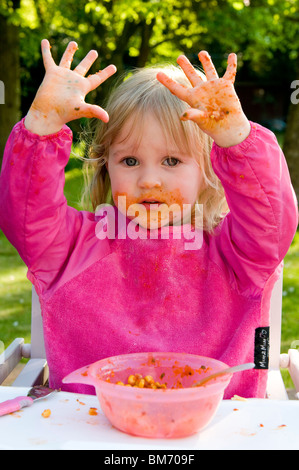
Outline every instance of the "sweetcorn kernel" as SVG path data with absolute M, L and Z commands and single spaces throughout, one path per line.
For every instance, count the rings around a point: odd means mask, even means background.
M 49 409 L 47 409 L 42 412 L 42 416 L 45 418 L 49 418 L 51 415 L 51 410 Z
M 141 380 L 140 378 L 136 385 L 140 388 L 144 388 L 145 386 L 145 381 L 142 377 Z
M 154 380 L 152 376 L 148 375 L 144 377 L 144 380 L 149 384 L 153 384 L 154 382 Z
M 130 375 L 128 378 L 128 384 L 134 386 L 136 384 L 137 378 L 135 375 Z
M 125 386 L 142 388 L 159 389 L 165 389 L 167 388 L 166 384 L 162 384 L 154 380 L 154 378 L 150 375 L 146 375 L 144 378 L 141 374 L 137 373 L 136 374 L 132 374 L 128 377 L 127 382 L 128 383 L 125 383 L 121 381 L 116 382 L 116 384 Z M 163 376 L 165 375 L 164 373 Z M 161 377 L 162 379 L 162 374 Z

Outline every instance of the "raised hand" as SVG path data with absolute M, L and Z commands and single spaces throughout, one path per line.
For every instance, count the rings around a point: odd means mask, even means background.
M 99 106 L 86 103 L 84 98 L 90 91 L 95 89 L 108 78 L 116 72 L 116 66 L 110 65 L 103 70 L 91 75 L 84 77 L 98 56 L 97 51 L 91 50 L 77 66 L 74 70 L 70 69 L 74 54 L 78 47 L 75 41 L 69 43 L 57 67 L 52 57 L 48 40 L 44 39 L 41 43 L 43 60 L 46 72 L 44 79 L 37 92 L 36 96 L 26 117 L 25 122 L 25 126 L 30 130 L 41 135 L 48 134 L 59 131 L 64 124 L 70 121 L 83 117 L 100 119 L 107 123 L 109 119 L 107 112 Z
M 187 87 L 174 81 L 161 71 L 157 75 L 157 79 L 171 91 L 171 92 L 190 106 L 181 117 L 182 120 L 191 120 L 197 123 L 202 130 L 212 137 L 217 144 L 223 147 L 228 147 L 242 142 L 250 133 L 250 124 L 243 111 L 241 105 L 234 88 L 234 84 L 237 66 L 237 58 L 236 54 L 230 54 L 228 58 L 228 65 L 225 73 L 222 78 L 219 78 L 214 66 L 209 55 L 206 51 L 201 51 L 198 55 L 203 67 L 205 73 L 206 79 L 202 78 L 185 56 L 179 56 L 177 61 L 193 87 Z

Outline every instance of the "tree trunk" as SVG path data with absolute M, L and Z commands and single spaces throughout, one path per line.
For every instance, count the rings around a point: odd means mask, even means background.
M 1 38 L 0 51 L 0 79 L 4 84 L 4 104 L 0 104 L 0 166 L 1 166 L 5 145 L 12 128 L 20 118 L 20 100 L 20 81 L 19 58 L 19 31 L 18 27 L 13 25 L 8 22 L 6 17 L 0 15 L 0 34 Z
M 141 44 L 137 63 L 137 67 L 141 68 L 146 66 L 147 61 L 149 56 L 150 50 L 150 44 L 149 44 L 153 31 L 153 30 L 155 23 L 155 19 L 148 24 L 147 24 L 145 20 L 141 23 Z

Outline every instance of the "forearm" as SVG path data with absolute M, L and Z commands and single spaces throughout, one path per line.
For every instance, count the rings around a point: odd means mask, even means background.
M 223 223 L 221 236 L 216 240 L 221 246 L 228 263 L 237 274 L 238 282 L 244 286 L 249 279 L 253 279 L 256 284 L 262 287 L 263 283 L 283 259 L 288 250 L 296 230 L 298 222 L 298 214 L 297 203 L 291 183 L 290 177 L 285 159 L 273 133 L 259 125 L 252 123 L 252 129 L 248 138 L 239 145 L 226 149 L 222 149 L 214 145 L 211 156 L 214 170 L 223 184 L 230 211 Z
M 57 134 L 46 136 L 39 136 L 29 132 L 21 121 L 14 128 L 8 140 L 5 151 L 0 179 L 1 202 L 0 211 L 0 227 L 28 266 L 40 256 L 52 242 L 55 237 L 61 221 L 65 216 L 66 201 L 63 193 L 64 181 L 64 168 L 67 163 L 71 148 L 71 131 L 66 127 Z
M 234 146 L 241 144 L 245 140 L 246 140 L 250 133 L 251 129 L 250 123 L 245 115 L 241 115 L 234 127 L 232 128 L 229 127 L 219 131 L 216 137 L 214 137 L 214 141 L 219 147 L 226 148 Z
M 41 136 L 53 134 L 58 132 L 62 129 L 63 125 L 57 121 L 56 117 L 55 112 L 51 111 L 47 112 L 47 113 L 40 110 L 35 107 L 33 103 L 25 118 L 24 124 L 27 129 L 34 134 L 40 135 Z

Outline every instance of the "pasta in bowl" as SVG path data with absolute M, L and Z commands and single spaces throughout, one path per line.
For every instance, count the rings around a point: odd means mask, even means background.
M 225 363 L 211 358 L 183 353 L 146 352 L 121 355 L 103 359 L 73 372 L 63 379 L 63 383 L 82 383 L 94 386 L 99 402 L 104 413 L 113 426 L 124 432 L 132 435 L 155 438 L 179 438 L 188 436 L 201 430 L 208 425 L 213 418 L 223 397 L 225 389 L 231 380 L 231 375 L 225 375 L 208 382 L 206 386 L 198 387 L 192 386 L 204 377 L 228 367 Z

